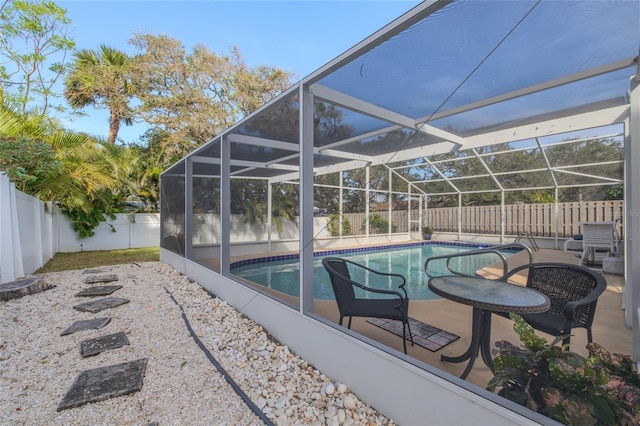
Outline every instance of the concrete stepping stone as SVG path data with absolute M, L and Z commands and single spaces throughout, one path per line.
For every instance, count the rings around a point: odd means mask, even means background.
M 83 272 L 83 274 L 94 274 L 108 272 L 109 270 L 108 268 L 107 270 L 96 268 L 88 268 L 90 269 L 85 269 Z
M 85 283 L 91 284 L 94 283 L 105 283 L 119 280 L 118 276 L 115 274 L 109 274 L 107 275 L 102 275 L 90 276 L 85 279 Z
M 105 296 L 109 295 L 122 288 L 122 285 L 114 285 L 110 286 L 94 286 L 75 294 L 75 296 L 80 297 L 88 297 Z
M 82 320 L 76 321 L 66 329 L 60 334 L 62 336 L 72 334 L 78 331 L 82 331 L 92 329 L 98 329 L 102 328 L 108 324 L 111 320 L 111 318 L 106 317 L 104 318 L 98 318 L 87 320 Z
M 81 406 L 87 404 L 133 393 L 139 391 L 143 384 L 143 379 L 147 362 L 147 358 L 142 358 L 134 361 L 83 371 L 78 375 L 58 406 L 57 411 Z
M 73 306 L 73 308 L 80 311 L 87 312 L 96 313 L 106 309 L 114 308 L 119 306 L 131 302 L 127 299 L 120 298 L 114 297 L 108 297 L 102 299 Z
M 81 354 L 83 358 L 96 355 L 104 351 L 119 348 L 125 345 L 130 345 L 126 333 L 121 332 L 116 333 L 88 340 L 82 341 L 80 346 L 81 350 Z

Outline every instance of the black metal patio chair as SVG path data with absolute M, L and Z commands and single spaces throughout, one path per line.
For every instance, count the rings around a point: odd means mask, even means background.
M 583 266 L 560 263 L 530 263 L 514 268 L 499 279 L 508 282 L 514 275 L 528 272 L 526 286 L 544 294 L 551 300 L 551 307 L 549 311 L 535 314 L 522 314 L 523 318 L 535 329 L 556 336 L 563 336 L 563 343 L 568 349 L 570 342 L 571 330 L 575 328 L 585 328 L 587 332 L 588 342 L 593 342 L 591 327 L 593 322 L 598 298 L 605 290 L 607 286 L 605 278 L 599 273 Z M 508 317 L 508 314 L 495 312 L 500 315 Z
M 360 317 L 383 318 L 401 321 L 403 325 L 403 345 L 404 353 L 407 354 L 406 335 L 408 331 L 412 346 L 414 343 L 408 319 L 408 310 L 409 300 L 404 287 L 406 283 L 405 279 L 401 274 L 387 273 L 374 270 L 362 265 L 345 259 L 333 257 L 328 257 L 323 259 L 322 263 L 329 275 L 339 311 L 340 316 L 339 323 L 342 327 L 344 317 L 349 317 L 347 328 L 351 328 L 352 317 Z M 395 280 L 399 282 L 398 289 L 402 291 L 374 288 L 365 285 L 353 280 L 348 268 L 358 268 L 366 274 L 373 274 L 378 277 L 386 277 L 390 281 Z M 374 296 L 370 298 L 358 297 L 356 289 L 361 289 L 367 294 L 387 295 L 389 297 Z

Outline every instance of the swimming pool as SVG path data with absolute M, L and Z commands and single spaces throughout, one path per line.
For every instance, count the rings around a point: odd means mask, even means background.
M 385 272 L 389 271 L 403 275 L 407 282 L 406 288 L 409 298 L 413 300 L 427 300 L 440 298 L 427 288 L 427 277 L 424 271 L 424 264 L 427 259 L 434 256 L 457 253 L 486 246 L 464 244 L 418 243 L 410 245 L 396 245 L 379 248 L 362 248 L 354 250 L 333 251 L 329 253 L 315 253 L 314 258 L 314 299 L 333 300 L 334 296 L 328 275 L 321 263 L 323 258 L 329 256 L 336 256 L 343 257 L 371 268 Z M 277 291 L 293 296 L 299 296 L 299 263 L 297 254 L 238 262 L 231 265 L 231 273 L 244 279 Z M 485 259 L 484 264 L 468 263 L 465 267 L 465 272 L 472 273 L 488 264 Z M 445 271 L 445 266 L 443 261 L 442 266 L 435 265 Z M 497 261 L 495 257 L 491 263 Z

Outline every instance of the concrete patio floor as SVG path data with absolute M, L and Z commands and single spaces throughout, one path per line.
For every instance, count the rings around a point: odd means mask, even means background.
M 441 355 L 456 356 L 461 354 L 469 347 L 471 335 L 472 307 L 444 299 L 425 301 L 410 300 L 409 316 L 452 333 L 459 335 L 461 338 L 434 353 L 417 345 L 408 345 L 408 355 L 458 377 L 462 373 L 468 362 L 453 364 L 440 361 Z M 609 287 L 599 298 L 592 330 L 594 341 L 613 353 L 632 354 L 632 331 L 625 326 L 624 310 L 622 309 L 623 277 L 618 275 L 604 274 Z M 368 337 L 402 352 L 402 343 L 401 338 L 366 322 L 366 318 L 353 318 L 352 329 Z M 513 321 L 493 314 L 492 321 L 491 341 L 506 340 L 519 345 L 519 337 L 513 330 Z M 548 261 L 577 264 L 580 259 L 574 255 L 557 250 L 541 250 L 534 252 L 534 262 Z M 466 380 L 484 389 L 493 375 L 489 368 L 478 358 Z M 583 329 L 574 329 L 571 340 L 571 350 L 586 357 L 587 332 Z M 317 302 L 314 306 L 317 314 L 336 322 L 339 318 L 335 303 Z M 512 255 L 509 264 L 510 269 L 524 261 L 524 257 L 519 259 Z M 538 332 L 540 336 L 547 338 L 549 342 L 553 341 L 553 336 Z
M 454 364 L 441 361 L 441 355 L 456 356 L 461 354 L 468 348 L 471 338 L 472 307 L 444 299 L 436 300 L 410 300 L 409 316 L 423 322 L 437 327 L 460 336 L 460 338 L 434 353 L 417 345 L 407 345 L 408 355 L 455 376 L 461 375 L 468 361 Z M 632 330 L 626 328 L 622 300 L 624 281 L 621 275 L 603 274 L 608 282 L 608 289 L 600 296 L 592 329 L 594 341 L 612 353 L 632 354 Z M 351 329 L 365 336 L 402 352 L 402 341 L 400 337 L 366 322 L 367 318 L 353 318 Z M 493 314 L 492 321 L 491 341 L 507 340 L 516 345 L 520 344 L 519 337 L 513 330 L 513 321 Z M 559 250 L 541 249 L 533 252 L 533 262 L 552 262 L 578 264 L 579 256 Z M 478 358 L 466 381 L 484 389 L 493 375 L 489 368 Z M 339 316 L 335 301 L 315 300 L 314 305 L 314 313 L 338 324 Z M 571 340 L 571 350 L 584 356 L 589 355 L 586 349 L 587 334 L 585 329 L 574 329 Z M 509 257 L 509 269 L 529 261 L 526 253 L 522 252 Z M 294 306 L 298 306 L 298 299 L 275 291 L 280 298 L 290 303 Z M 199 262 L 215 269 L 219 265 L 217 260 L 207 259 Z M 481 274 L 495 277 L 499 270 L 486 267 Z M 553 336 L 538 332 L 551 343 Z M 259 286 L 261 292 L 272 292 L 272 290 Z M 425 286 L 428 279 L 425 274 Z M 234 261 L 242 259 L 234 257 Z M 255 284 L 247 282 L 250 286 Z

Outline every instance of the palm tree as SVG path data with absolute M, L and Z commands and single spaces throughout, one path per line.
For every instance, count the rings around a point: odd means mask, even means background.
M 22 188 L 32 195 L 38 196 L 44 201 L 55 201 L 63 204 L 68 203 L 90 209 L 95 191 L 102 188 L 112 188 L 116 186 L 117 179 L 111 176 L 112 172 L 106 166 L 106 162 L 100 157 L 102 151 L 90 136 L 84 133 L 70 131 L 61 127 L 58 122 L 38 113 L 22 114 L 17 106 L 12 104 L 0 95 L 0 137 L 16 141 L 13 149 L 18 153 L 21 149 L 29 163 L 23 167 L 39 169 L 35 172 L 40 172 L 38 181 Z M 38 144 L 46 144 L 49 150 L 46 150 Z M 43 158 L 29 159 L 29 155 Z M 49 151 L 56 158 L 49 158 Z M 41 162 L 57 163 L 47 165 Z M 41 172 L 48 172 L 45 177 Z M 36 147 L 38 151 L 31 152 Z
M 73 109 L 79 110 L 89 106 L 99 109 L 108 109 L 110 113 L 109 128 L 107 143 L 115 144 L 121 124 L 129 125 L 133 124 L 133 117 L 129 102 L 133 94 L 133 87 L 130 83 L 128 76 L 129 57 L 123 52 L 101 44 L 97 51 L 85 49 L 76 52 L 70 72 L 65 80 L 65 86 L 64 95 Z

